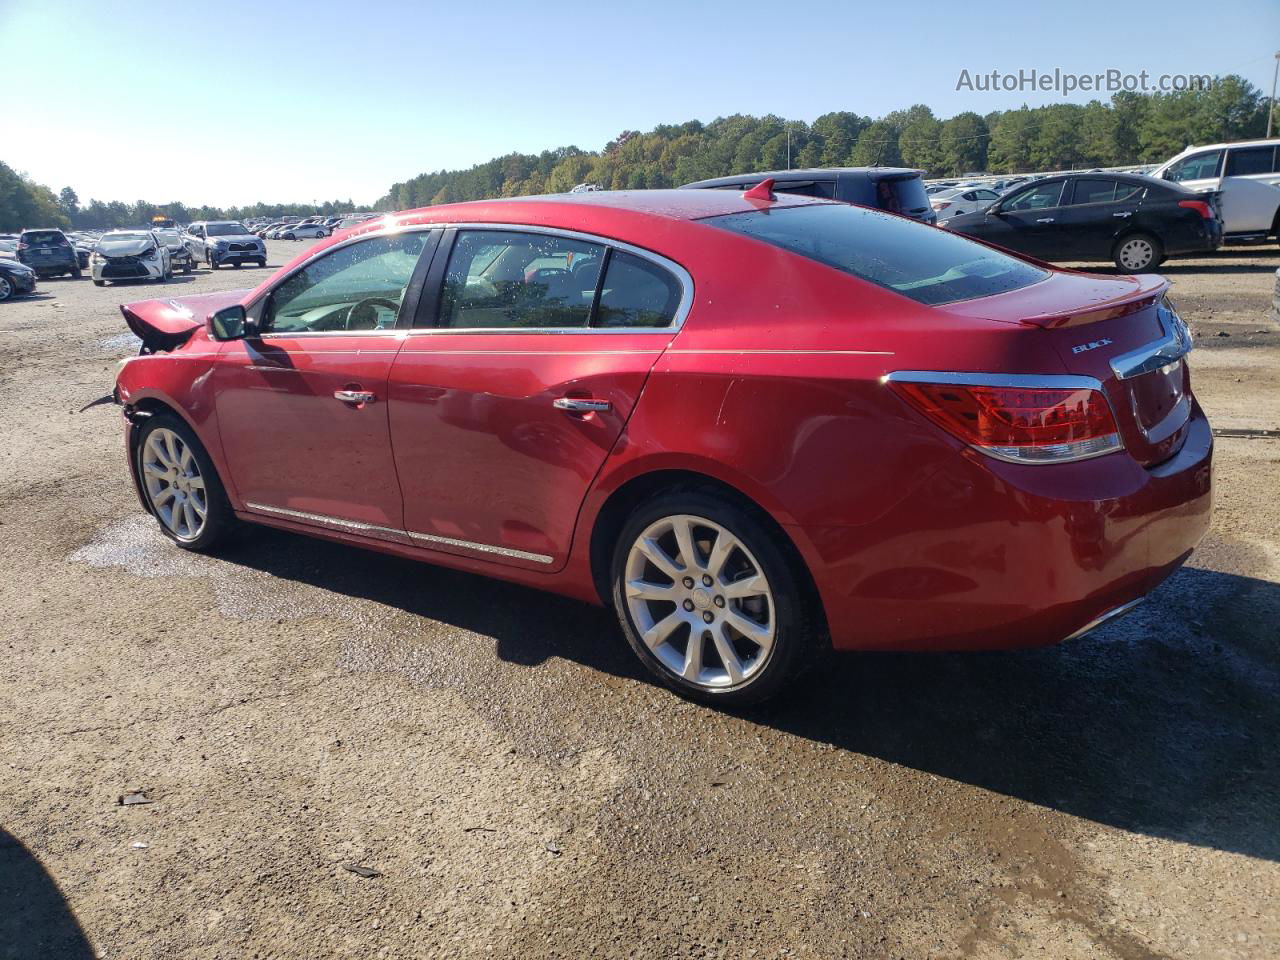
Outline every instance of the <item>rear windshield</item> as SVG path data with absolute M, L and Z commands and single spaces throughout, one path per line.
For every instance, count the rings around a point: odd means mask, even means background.
M 28 244 L 64 246 L 68 245 L 67 240 L 61 232 L 57 231 L 31 231 L 22 233 L 22 241 Z
M 1029 286 L 1047 277 L 1049 272 L 953 233 L 866 208 L 837 204 L 810 205 L 709 217 L 701 222 L 755 238 L 876 284 L 927 305 L 938 305 L 993 295 Z
M 930 208 L 930 201 L 923 182 L 918 176 L 890 179 L 881 179 L 876 184 L 877 199 L 876 206 L 889 212 L 902 214 L 924 212 Z

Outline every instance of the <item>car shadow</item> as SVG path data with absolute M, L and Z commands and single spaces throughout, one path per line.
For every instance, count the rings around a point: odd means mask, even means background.
M 57 958 L 61 960 L 92 960 L 96 955 L 61 891 L 37 859 L 18 839 L 0 828 L 0 903 L 5 905 L 0 911 L 0 960 L 31 960 L 35 958 Z
M 981 654 L 838 654 L 805 681 L 799 694 L 736 715 L 740 719 L 1123 829 L 1280 861 L 1280 764 L 1275 749 L 1280 723 L 1280 651 L 1275 644 L 1274 624 L 1280 621 L 1280 584 L 1201 569 L 1182 569 L 1135 613 L 1088 638 L 1043 649 Z M 293 581 L 372 601 L 493 638 L 501 660 L 532 667 L 557 657 L 621 677 L 651 682 L 627 648 L 611 612 L 539 591 L 335 544 L 264 529 L 223 554 L 222 558 Z

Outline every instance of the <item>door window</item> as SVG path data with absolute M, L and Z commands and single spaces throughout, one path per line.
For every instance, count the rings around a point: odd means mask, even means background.
M 477 230 L 459 232 L 450 255 L 441 293 L 439 320 L 440 327 L 467 329 L 507 329 L 587 328 L 604 254 L 604 246 L 550 234 Z
M 1275 171 L 1275 149 L 1272 145 L 1264 147 L 1238 148 L 1229 150 L 1225 176 L 1242 176 L 1271 173 Z
M 1214 178 L 1218 176 L 1222 157 L 1222 151 L 1209 151 L 1188 157 L 1172 165 L 1166 173 L 1165 179 L 1177 182 L 1192 180 Z
M 682 290 L 678 281 L 666 270 L 638 256 L 619 250 L 614 250 L 610 253 L 593 326 L 608 328 L 621 327 L 666 327 L 672 324 L 681 300 Z
M 430 234 L 426 230 L 408 233 L 379 236 L 339 248 L 321 257 L 287 278 L 271 294 L 263 324 L 264 332 L 299 333 L 390 329 L 396 325 L 403 297 Z
M 1034 211 L 1059 206 L 1064 182 L 1059 181 L 1033 187 L 1019 194 L 1002 205 L 1002 210 L 1011 212 L 1024 211 Z
M 1109 202 L 1114 201 L 1117 190 L 1117 182 L 1112 180 L 1089 178 L 1082 178 L 1075 182 L 1073 205 Z

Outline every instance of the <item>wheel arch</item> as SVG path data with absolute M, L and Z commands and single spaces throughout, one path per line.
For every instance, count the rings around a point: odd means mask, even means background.
M 610 491 L 595 514 L 591 527 L 588 549 L 591 579 L 596 593 L 605 606 L 611 606 L 611 569 L 615 545 L 627 519 L 640 505 L 658 495 L 682 491 L 698 492 L 722 498 L 749 512 L 760 524 L 773 533 L 779 547 L 793 563 L 806 594 L 826 633 L 826 613 L 809 561 L 814 555 L 812 545 L 804 539 L 800 528 L 779 523 L 772 512 L 739 487 L 723 479 L 687 466 L 665 466 L 633 474 Z

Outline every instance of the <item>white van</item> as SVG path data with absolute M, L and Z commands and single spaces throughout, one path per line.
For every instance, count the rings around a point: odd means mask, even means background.
M 1225 243 L 1258 243 L 1280 238 L 1280 138 L 1187 147 L 1184 151 L 1151 172 L 1150 176 L 1176 182 L 1193 190 L 1221 190 L 1219 204 Z

